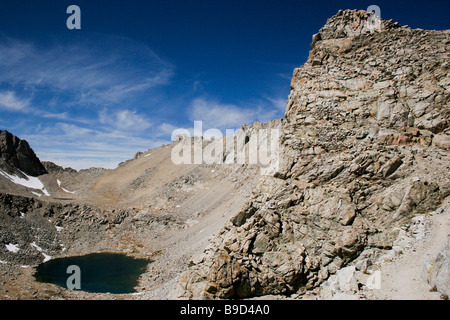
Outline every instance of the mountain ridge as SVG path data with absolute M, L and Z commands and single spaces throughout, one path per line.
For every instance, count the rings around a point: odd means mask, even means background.
M 380 263 L 384 252 L 395 245 L 399 229 L 410 222 L 415 215 L 428 214 L 441 206 L 442 213 L 450 210 L 444 203 L 450 192 L 449 169 L 449 57 L 450 31 L 434 31 L 416 30 L 380 19 L 380 28 L 372 30 L 367 26 L 373 14 L 360 10 L 345 10 L 332 17 L 313 39 L 308 61 L 294 72 L 283 125 L 281 161 L 280 170 L 272 177 L 265 178 L 238 214 L 211 240 L 211 244 L 181 277 L 173 297 L 194 298 L 245 298 L 269 295 L 300 296 L 308 292 L 319 293 L 326 280 L 346 266 L 362 265 L 360 272 L 371 272 L 371 266 Z
M 47 173 L 37 176 L 51 196 L 32 196 L 29 189 L 8 182 L 8 192 L 1 192 L 0 258 L 4 287 L 0 289 L 1 297 L 25 287 L 16 297 L 86 299 L 115 297 L 76 292 L 34 283 L 29 272 L 15 267 L 20 264 L 37 265 L 45 259 L 43 253 L 55 257 L 114 250 L 139 257 L 149 257 L 154 261 L 142 277 L 138 295 L 125 297 L 132 299 L 220 299 L 270 297 L 293 299 L 329 297 L 336 294 L 334 278 L 342 279 L 341 272 L 353 271 L 350 287 L 363 298 L 370 298 L 367 283 L 358 278 L 378 270 L 389 252 L 417 231 L 423 218 L 450 213 L 450 149 L 449 140 L 450 108 L 450 31 L 428 31 L 403 27 L 392 21 L 386 21 L 362 10 L 344 10 L 331 17 L 313 38 L 307 63 L 294 70 L 284 118 L 265 124 L 244 125 L 235 136 L 212 140 L 201 140 L 205 146 L 216 147 L 229 141 L 240 141 L 239 151 L 249 151 L 251 140 L 261 128 L 281 130 L 280 150 L 270 155 L 280 163 L 261 172 L 261 165 L 210 163 L 175 165 L 171 159 L 172 151 L 179 146 L 192 146 L 199 138 L 186 139 L 141 153 L 112 170 L 98 169 L 75 171 L 44 162 Z M 214 155 L 213 160 L 222 160 L 233 154 L 229 149 Z M 39 253 L 31 243 L 43 249 Z
M 9 132 L 5 130 L 0 130 L 0 167 L 10 174 L 17 173 L 17 170 L 20 170 L 24 173 L 34 176 L 38 176 L 47 173 L 45 168 L 40 161 L 26 140 L 22 140 Z

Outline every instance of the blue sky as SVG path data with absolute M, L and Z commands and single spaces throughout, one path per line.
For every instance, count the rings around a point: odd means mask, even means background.
M 281 118 L 284 114 L 292 71 L 307 60 L 312 37 L 338 9 L 365 9 L 373 3 L 381 8 L 381 17 L 415 28 L 432 29 L 450 29 L 448 14 L 450 7 L 449 1 L 372 1 L 226 0 L 131 0 L 127 1 L 109 0 L 49 0 L 31 1 L 0 1 L 0 127 L 28 140 L 40 159 L 79 169 L 95 166 L 113 168 L 120 162 L 132 158 L 135 153 L 169 143 L 174 128 L 192 128 L 195 120 L 203 120 L 203 129 L 238 129 L 242 124 Z M 66 8 L 73 3 L 81 8 L 81 30 L 68 30 Z

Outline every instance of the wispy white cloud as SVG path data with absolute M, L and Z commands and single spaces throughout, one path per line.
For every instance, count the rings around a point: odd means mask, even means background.
M 40 113 L 42 117 L 47 118 L 62 120 L 66 120 L 69 119 L 68 113 L 66 112 L 55 113 L 45 112 L 45 111 Z
M 101 41 L 97 38 L 87 38 L 82 42 L 65 45 L 56 44 L 45 47 L 39 47 L 32 43 L 10 39 L 0 41 L 0 72 L 2 76 L 0 82 L 34 88 L 46 89 L 54 92 L 63 91 L 70 92 L 76 99 L 75 103 L 88 103 L 105 104 L 118 103 L 133 93 L 140 92 L 156 86 L 168 83 L 173 74 L 173 67 L 162 59 L 146 46 L 130 39 L 114 36 L 108 36 L 102 35 Z
M 106 127 L 92 127 L 58 122 L 53 127 L 41 132 L 37 130 L 29 134 L 25 134 L 20 137 L 28 141 L 40 159 L 44 161 L 52 161 L 65 167 L 71 167 L 78 170 L 93 167 L 115 168 L 121 162 L 132 158 L 136 152 L 158 147 L 163 144 L 170 143 L 170 139 L 162 139 L 155 136 L 142 137 L 138 135 L 130 134 L 124 134 L 118 130 L 110 129 Z
M 76 43 L 63 43 L 40 45 L 26 41 L 0 37 L 0 109 L 18 112 L 20 116 L 13 115 L 9 118 L 8 127 L 21 137 L 28 140 L 41 160 L 53 161 L 61 165 L 81 169 L 92 167 L 115 167 L 119 162 L 132 158 L 136 152 L 156 147 L 170 142 L 170 138 L 165 138 L 172 125 L 161 119 L 152 119 L 146 112 L 153 109 L 144 107 L 146 99 L 161 86 L 169 84 L 174 73 L 174 67 L 158 56 L 146 45 L 131 39 L 115 36 L 99 35 L 95 37 L 91 35 Z
M 177 127 L 171 124 L 167 123 L 163 123 L 157 126 L 156 130 L 154 130 L 154 135 L 159 137 L 162 136 L 171 136 L 173 132 L 177 129 Z
M 264 98 L 269 102 L 271 103 L 275 110 L 276 111 L 282 112 L 284 114 L 287 104 L 287 100 L 284 98 L 275 98 L 267 96 Z
M 128 109 L 120 110 L 116 110 L 112 111 L 106 108 L 101 110 L 99 114 L 99 120 L 101 124 L 109 126 L 112 129 L 130 131 L 138 132 L 136 131 L 142 131 L 150 127 L 152 124 L 148 118 L 145 115 L 139 114 L 135 111 L 127 110 Z
M 226 104 L 218 102 L 217 100 L 202 97 L 194 99 L 191 103 L 189 113 L 189 117 L 191 121 L 202 121 L 204 129 L 212 128 L 216 128 L 220 130 L 240 128 L 243 124 L 251 124 L 256 121 L 267 122 L 273 119 L 283 116 L 284 111 L 286 102 L 280 99 L 270 98 L 267 97 L 257 102 L 248 103 L 244 102 L 241 106 L 233 104 Z
M 8 110 L 19 111 L 25 109 L 29 104 L 29 99 L 22 99 L 16 96 L 16 94 L 12 91 L 2 91 L 4 92 L 0 92 L 0 108 L 6 109 Z
M 257 110 L 244 109 L 232 104 L 224 104 L 212 99 L 200 98 L 192 100 L 189 118 L 192 121 L 202 121 L 204 126 L 205 127 L 223 129 L 231 129 L 242 126 L 244 123 L 253 122 L 257 114 Z

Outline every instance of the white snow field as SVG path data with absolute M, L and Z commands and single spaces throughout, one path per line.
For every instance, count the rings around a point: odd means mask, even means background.
M 0 174 L 2 175 L 14 183 L 17 184 L 24 186 L 28 188 L 38 190 L 42 192 L 45 196 L 50 196 L 50 194 L 46 189 L 42 182 L 40 181 L 38 177 L 29 176 L 24 173 L 21 170 L 21 173 L 27 178 L 21 178 L 15 175 L 11 175 L 7 173 L 0 169 Z M 41 196 L 41 195 L 35 192 L 31 191 L 34 194 Z

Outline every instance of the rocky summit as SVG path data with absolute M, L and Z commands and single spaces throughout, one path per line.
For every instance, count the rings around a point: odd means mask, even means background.
M 416 215 L 425 215 L 437 209 L 450 210 L 448 205 L 441 207 L 450 192 L 450 107 L 450 31 L 429 31 L 404 27 L 392 21 L 385 21 L 365 11 L 348 10 L 339 12 L 314 36 L 308 61 L 294 71 L 285 116 L 282 120 L 282 144 L 281 169 L 263 180 L 246 204 L 213 239 L 202 255 L 194 257 L 189 268 L 182 276 L 174 296 L 194 298 L 244 298 L 268 295 L 298 295 L 320 287 L 328 278 L 347 266 L 357 266 L 367 273 L 367 266 L 375 265 L 386 252 L 394 247 L 400 232 Z M 370 27 L 375 19 L 376 28 Z
M 14 173 L 18 170 L 20 170 L 24 173 L 33 176 L 37 176 L 46 173 L 46 169 L 42 164 L 31 148 L 26 140 L 22 140 L 5 130 L 0 130 L 0 164 L 8 173 Z
M 448 243 L 450 208 L 450 32 L 414 29 L 381 19 L 367 11 L 347 10 L 336 13 L 312 38 L 309 57 L 305 64 L 294 70 L 284 118 L 245 126 L 233 136 L 209 140 L 181 137 L 170 145 L 142 152 L 112 170 L 96 168 L 78 171 L 49 162 L 41 163 L 27 143 L 5 131 L 0 131 L 0 297 L 6 299 L 116 299 L 115 295 L 87 293 L 36 282 L 32 276 L 37 265 L 50 259 L 96 252 L 119 252 L 152 260 L 142 277 L 136 295 L 122 295 L 120 299 L 225 299 L 264 297 L 280 299 L 327 298 L 393 298 L 383 292 L 365 290 L 379 287 L 379 279 L 384 289 L 397 280 L 420 283 L 449 298 Z M 267 140 L 255 145 L 252 139 L 260 130 L 279 129 L 281 146 L 269 155 L 268 167 L 233 162 L 230 155 L 253 148 L 262 149 Z M 230 141 L 240 141 L 234 149 L 216 153 L 210 163 L 174 164 L 170 157 L 176 149 L 202 143 L 217 150 Z M 384 264 L 395 259 L 404 263 L 400 271 Z M 419 275 L 402 268 L 418 262 Z M 409 285 L 402 285 L 407 291 L 401 298 L 414 291 Z

